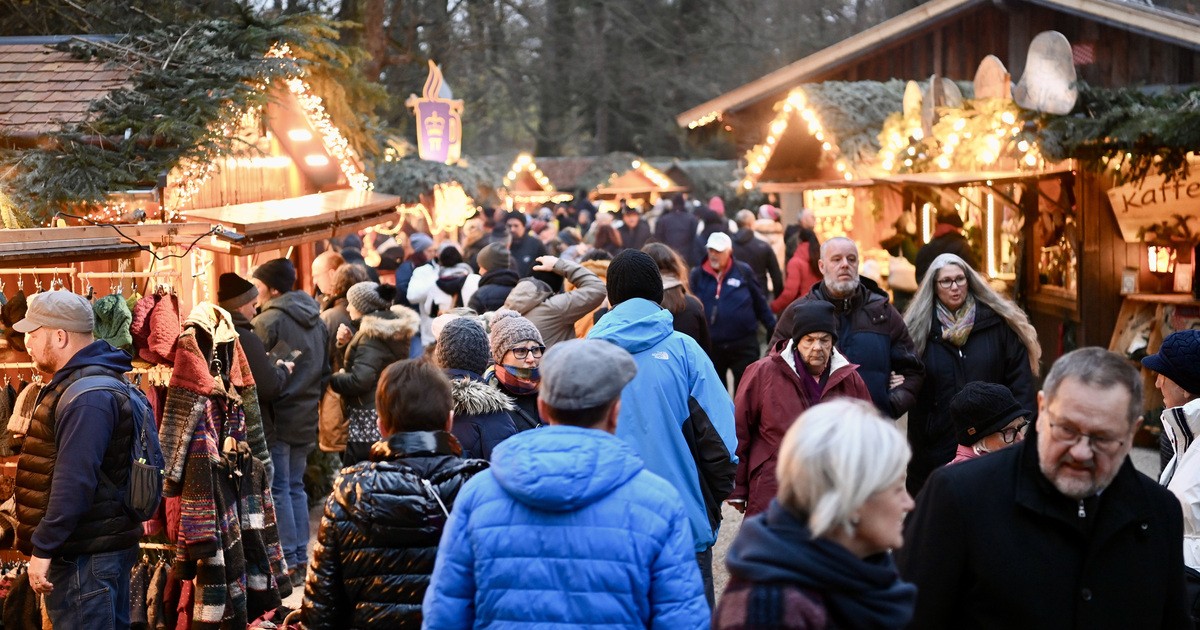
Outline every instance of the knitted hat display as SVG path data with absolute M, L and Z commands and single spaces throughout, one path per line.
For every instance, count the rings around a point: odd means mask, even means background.
M 502 243 L 494 242 L 489 244 L 480 251 L 476 258 L 478 267 L 482 270 L 491 271 L 510 268 L 511 264 L 511 255 L 509 251 Z
M 226 272 L 220 275 L 218 282 L 217 300 L 220 307 L 228 311 L 232 311 L 254 300 L 259 293 L 256 287 L 250 282 L 235 273 Z
M 544 344 L 543 338 L 540 332 L 532 322 L 515 311 L 503 308 L 496 311 L 491 321 L 490 348 L 494 362 L 499 363 L 506 352 L 521 342 L 530 341 L 535 341 L 539 344 Z
M 172 364 L 174 360 L 175 348 L 175 343 L 182 330 L 180 308 L 177 294 L 171 293 L 160 297 L 150 314 L 149 323 L 148 352 L 141 354 L 143 358 L 154 364 Z
M 355 284 L 347 291 L 347 299 L 350 305 L 356 309 L 360 314 L 367 314 L 390 309 L 394 301 L 396 290 L 393 285 L 383 285 L 368 281 Z
M 114 347 L 125 348 L 132 346 L 133 341 L 130 329 L 132 321 L 132 314 L 125 299 L 120 295 L 108 295 L 96 301 L 93 306 L 95 322 L 94 327 L 94 338 L 106 340 Z
M 654 260 L 647 254 L 639 250 L 627 249 L 622 251 L 609 263 L 606 284 L 609 303 L 614 307 L 628 299 L 643 298 L 655 303 L 660 303 L 663 298 L 663 283 L 660 271 Z
M 476 319 L 469 317 L 459 317 L 447 323 L 438 335 L 434 355 L 438 365 L 445 369 L 454 369 L 465 370 L 481 375 L 487 368 L 490 362 L 489 349 L 489 339 L 482 326 Z
M 290 292 L 295 284 L 297 276 L 296 269 L 290 260 L 282 258 L 267 261 L 254 270 L 253 277 L 259 280 L 268 287 L 282 293 Z
M 1162 343 L 1157 353 L 1144 357 L 1141 362 L 1144 366 L 1164 376 L 1193 396 L 1200 396 L 1200 330 L 1182 330 L 1171 334 Z
M 1031 415 L 1030 411 L 1024 410 L 1008 388 L 1002 385 L 978 381 L 967 384 L 950 400 L 949 413 L 955 427 L 958 444 L 969 447 L 982 439 L 1002 429 L 1018 417 Z
M 4 335 L 8 342 L 9 347 L 22 352 L 26 352 L 23 333 L 19 333 L 12 328 L 14 324 L 24 318 L 27 310 L 27 300 L 23 290 L 18 290 L 9 301 L 0 308 L 0 317 L 5 325 Z
M 823 332 L 831 334 L 835 343 L 837 339 L 837 321 L 834 307 L 832 303 L 822 300 L 812 300 L 797 303 L 793 308 L 794 317 L 791 335 L 791 340 L 798 340 L 808 334 L 816 332 Z
M 433 238 L 427 234 L 419 232 L 413 234 L 410 238 L 411 252 L 416 253 L 423 252 L 434 245 Z

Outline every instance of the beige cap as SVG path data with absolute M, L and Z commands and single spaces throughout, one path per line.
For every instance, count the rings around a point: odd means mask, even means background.
M 11 326 L 16 332 L 28 333 L 42 327 L 65 330 L 71 332 L 92 332 L 94 327 L 94 315 L 92 305 L 83 297 L 67 290 L 54 290 L 35 294 L 28 298 L 28 307 L 24 318 Z

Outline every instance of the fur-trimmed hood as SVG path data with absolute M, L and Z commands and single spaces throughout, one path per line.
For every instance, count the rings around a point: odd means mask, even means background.
M 513 410 L 515 406 L 512 399 L 499 390 L 492 387 L 482 381 L 471 378 L 452 378 L 451 383 L 451 390 L 453 402 L 453 412 L 457 415 L 466 415 L 477 416 L 500 412 L 507 412 Z
M 400 305 L 396 305 L 385 311 L 378 311 L 364 315 L 361 320 L 358 332 L 365 337 L 387 340 L 400 340 L 404 338 L 411 339 L 418 331 L 420 320 L 419 315 L 411 309 Z

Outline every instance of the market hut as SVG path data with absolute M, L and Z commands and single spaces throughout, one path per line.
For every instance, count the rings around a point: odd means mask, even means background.
M 603 156 L 585 157 L 538 158 L 536 162 L 557 190 L 573 190 L 577 196 L 583 194 L 596 203 L 601 210 L 614 211 L 618 208 L 620 199 L 625 199 L 632 205 L 653 204 L 661 198 L 683 191 L 684 187 L 677 184 L 645 160 L 632 154 L 617 152 Z
M 736 160 L 702 159 L 674 159 L 651 159 L 650 164 L 666 175 L 670 180 L 683 187 L 693 198 L 708 199 L 714 196 L 728 195 L 736 180 L 739 169 Z
M 879 170 L 861 173 L 876 186 L 893 190 L 918 228 L 916 239 L 923 242 L 931 208 L 955 207 L 976 225 L 979 248 L 991 250 L 987 271 L 995 279 L 1007 281 L 1038 330 L 1047 363 L 1072 346 L 1110 344 L 1122 298 L 1122 282 L 1133 291 L 1136 279 L 1147 280 L 1148 245 L 1124 241 L 1108 193 L 1114 181 L 1095 167 L 1100 156 L 1051 150 L 1053 121 L 1060 113 L 1023 102 L 1006 115 L 1008 105 L 989 110 L 969 92 L 958 116 L 932 117 L 937 129 L 921 127 L 920 135 L 885 122 L 877 156 L 882 159 L 875 163 Z M 1200 48 L 1200 21 L 1194 16 L 1147 6 L 1091 0 L 1018 0 L 1000 5 L 979 0 L 934 0 L 680 114 L 676 121 L 696 134 L 727 134 L 740 151 L 763 146 L 790 91 L 812 84 L 836 81 L 886 81 L 898 76 L 919 80 L 928 95 L 931 75 L 959 85 L 974 78 L 982 60 L 993 54 L 1015 80 L 1047 59 L 1028 52 L 1038 33 L 1054 27 L 1068 42 L 1066 64 L 1077 78 L 1095 87 L 1122 88 L 1136 82 L 1184 86 L 1200 80 L 1200 68 L 1192 62 Z M 963 141 L 963 129 L 955 130 L 956 117 L 964 126 L 1003 132 L 1001 151 Z M 1161 139 L 1144 137 L 1121 153 L 1152 158 Z M 745 166 L 771 168 L 751 152 Z M 1087 107 L 1107 109 L 1101 96 L 1086 102 Z M 1048 91 L 1060 97 L 1072 92 L 1065 84 Z M 962 149 L 946 155 L 954 133 Z M 1162 298 L 1143 296 L 1152 311 Z M 765 187 L 763 172 L 751 184 Z M 876 247 L 876 242 L 859 241 L 862 248 Z
M 531 212 L 544 205 L 570 201 L 573 197 L 572 193 L 556 189 L 550 179 L 539 167 L 537 161 L 528 152 L 475 159 L 474 163 L 482 162 L 503 175 L 496 189 L 499 201 L 510 210 L 519 210 L 525 212 Z

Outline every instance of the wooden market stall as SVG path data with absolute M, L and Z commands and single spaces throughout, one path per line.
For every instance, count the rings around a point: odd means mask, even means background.
M 537 158 L 537 163 L 550 182 L 558 190 L 575 191 L 575 195 L 585 195 L 603 210 L 616 211 L 620 199 L 626 199 L 630 205 L 637 206 L 656 203 L 659 199 L 686 190 L 645 160 L 629 153 L 612 153 L 603 156 L 581 157 Z
M 546 204 L 554 204 L 571 201 L 573 193 L 557 189 L 546 174 L 538 166 L 537 160 L 527 153 L 521 153 L 514 156 L 508 155 L 483 158 L 504 175 L 496 193 L 500 202 L 510 210 L 532 212 Z
M 919 80 L 927 95 L 930 75 L 951 79 L 958 86 L 972 79 L 983 58 L 994 54 L 1016 81 L 1027 68 L 1027 52 L 1036 35 L 1053 29 L 1066 37 L 1076 78 L 1095 86 L 1118 88 L 1137 83 L 1188 85 L 1200 81 L 1200 21 L 1196 17 L 1143 5 L 1092 0 L 1016 0 L 1000 4 L 978 0 L 934 0 L 681 113 L 676 122 L 700 135 L 726 135 L 743 157 L 744 186 L 780 193 L 785 206 L 797 206 L 815 182 L 830 176 L 820 170 L 837 164 L 840 137 L 814 148 L 815 133 L 789 138 L 790 128 L 779 123 L 790 95 L 829 82 L 885 82 L 895 78 Z M 1076 161 L 1054 162 L 1037 153 L 1037 128 L 1024 128 L 995 109 L 996 128 L 1014 125 L 1013 140 L 1028 139 L 1024 150 L 1008 162 L 977 147 L 960 152 L 976 163 L 922 163 L 920 149 L 933 141 L 944 147 L 955 130 L 935 127 L 932 140 L 904 133 L 889 137 L 897 122 L 886 122 L 877 132 L 875 168 L 858 169 L 847 159 L 845 170 L 834 175 L 886 194 L 870 216 L 886 226 L 897 211 L 916 210 L 918 222 L 928 223 L 925 213 L 941 204 L 958 207 L 962 214 L 984 217 L 978 227 L 1001 237 L 980 245 L 992 248 L 987 271 L 995 278 L 1011 277 L 1014 290 L 1038 331 L 1047 365 L 1064 352 L 1081 345 L 1110 345 L 1122 300 L 1123 281 L 1129 294 L 1159 276 L 1154 292 L 1167 282 L 1163 273 L 1149 273 L 1147 244 L 1124 240 L 1108 192 L 1116 183 L 1110 175 Z M 1200 214 L 1200 205 L 1190 205 L 1184 213 Z M 943 181 L 921 179 L 936 171 Z M 998 216 L 1009 227 L 993 229 Z M 832 126 L 815 110 L 820 126 Z M 866 239 L 859 244 L 869 249 L 876 244 Z M 974 96 L 968 88 L 961 96 L 969 101 Z M 794 156 L 776 163 L 776 146 L 780 156 Z M 789 116 L 802 111 L 795 102 Z

